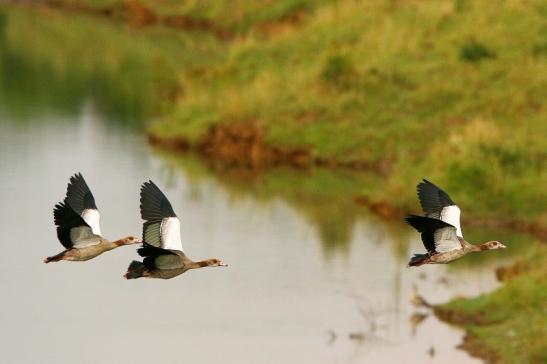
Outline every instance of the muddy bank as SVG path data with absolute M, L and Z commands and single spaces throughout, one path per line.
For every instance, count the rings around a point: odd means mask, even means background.
M 52 9 L 104 18 L 124 23 L 134 28 L 141 28 L 149 26 L 159 25 L 182 31 L 195 31 L 208 33 L 222 40 L 229 41 L 236 37 L 236 32 L 207 19 L 194 17 L 186 14 L 175 14 L 163 15 L 159 14 L 152 8 L 137 0 L 122 0 L 113 5 L 93 6 L 85 2 L 61 0 L 28 0 L 24 1 L 8 0 L 9 4 L 45 9 Z M 250 28 L 266 36 L 276 36 L 299 25 L 308 15 L 307 11 L 300 10 L 288 14 L 280 19 L 257 22 Z
M 473 335 L 469 333 L 464 335 L 462 343 L 457 347 L 469 353 L 473 357 L 479 358 L 483 360 L 487 364 L 502 364 L 503 362 L 495 352 L 491 350 L 480 344 L 480 341 Z
M 240 167 L 248 167 L 256 170 L 278 166 L 292 166 L 296 168 L 306 169 L 316 166 L 335 169 L 339 168 L 355 170 L 366 170 L 382 176 L 387 176 L 391 173 L 393 160 L 384 160 L 372 163 L 358 160 L 350 161 L 340 161 L 332 159 L 314 157 L 313 146 L 289 147 L 270 145 L 266 139 L 266 129 L 258 123 L 242 123 L 218 124 L 211 126 L 207 132 L 196 142 L 192 143 L 183 137 L 167 138 L 157 136 L 149 133 L 148 138 L 150 143 L 165 148 L 185 151 L 192 150 L 225 164 Z
M 437 318 L 442 321 L 449 324 L 461 327 L 489 325 L 496 323 L 489 320 L 484 312 L 479 312 L 472 314 L 468 314 L 458 311 L 447 309 L 441 305 L 433 306 L 433 311 Z M 474 335 L 467 329 L 461 344 L 457 347 L 469 353 L 473 357 L 479 358 L 483 360 L 488 364 L 496 364 L 501 363 L 499 356 L 492 350 L 480 342 L 482 341 Z
M 31 7 L 44 10 L 50 9 L 76 13 L 108 19 L 115 21 L 124 23 L 134 28 L 140 28 L 148 26 L 160 25 L 175 29 L 186 31 L 196 31 L 205 32 L 213 35 L 220 39 L 227 40 L 231 39 L 234 35 L 230 30 L 220 27 L 209 20 L 196 18 L 186 15 L 167 15 L 163 16 L 158 14 L 151 8 L 136 0 L 125 0 L 112 5 L 98 6 L 92 6 L 84 2 L 69 1 L 63 0 L 35 0 L 31 1 L 8 1 L 9 4 Z

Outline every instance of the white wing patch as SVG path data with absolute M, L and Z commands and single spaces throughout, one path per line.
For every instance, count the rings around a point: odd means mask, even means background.
M 161 247 L 164 249 L 177 250 L 182 251 L 182 244 L 180 234 L 180 220 L 176 217 L 170 217 L 162 219 L 161 227 Z
M 440 220 L 441 220 L 455 227 L 456 229 L 456 235 L 463 238 L 463 234 L 461 230 L 460 223 L 460 216 L 461 212 L 459 208 L 455 205 L 451 205 L 443 208 L 440 215 Z
M 448 252 L 454 250 L 462 249 L 461 243 L 455 234 L 455 229 L 452 227 L 446 227 L 436 230 L 434 233 L 435 251 L 439 253 Z
M 83 209 L 81 216 L 86 223 L 91 227 L 93 234 L 102 236 L 100 229 L 100 213 L 95 209 L 85 209 L 84 211 Z

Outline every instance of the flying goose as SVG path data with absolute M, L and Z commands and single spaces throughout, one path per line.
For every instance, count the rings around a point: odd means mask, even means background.
M 427 250 L 427 254 L 415 254 L 411 259 L 408 266 L 419 266 L 424 264 L 443 263 L 448 263 L 460 258 L 469 253 L 487 250 L 502 249 L 507 247 L 497 241 L 489 241 L 479 245 L 473 245 L 464 240 L 462 231 L 460 225 L 460 210 L 447 193 L 432 183 L 425 179 L 417 185 L 417 191 L 421 206 L 426 216 L 410 215 L 404 219 L 420 233 L 424 245 Z
M 143 262 L 135 261 L 131 262 L 124 276 L 127 279 L 134 279 L 142 277 L 168 279 L 172 278 L 192 269 L 207 267 L 228 266 L 223 262 L 216 258 L 195 262 L 188 258 L 183 251 L 180 233 L 180 222 L 169 201 L 162 192 L 151 180 L 143 184 L 141 188 L 140 201 L 141 218 L 145 221 L 143 225 L 143 246 L 138 250 L 138 254 L 144 258 Z
M 73 261 L 85 261 L 93 258 L 105 252 L 120 246 L 139 243 L 138 239 L 131 236 L 112 242 L 102 237 L 99 223 L 100 217 L 93 195 L 81 174 L 79 172 L 70 178 L 65 199 L 54 206 L 54 222 L 57 227 L 57 236 L 60 242 L 67 249 L 56 255 L 44 258 L 44 263 L 55 262 L 62 260 Z

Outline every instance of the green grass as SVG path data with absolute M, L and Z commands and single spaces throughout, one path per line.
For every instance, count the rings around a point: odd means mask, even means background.
M 190 69 L 182 70 L 181 80 L 187 91 L 171 113 L 150 128 L 150 132 L 160 137 L 186 137 L 192 141 L 198 141 L 213 123 L 258 122 L 266 128 L 269 143 L 287 148 L 308 146 L 315 157 L 343 161 L 364 161 L 374 165 L 386 160 L 393 172 L 379 185 L 368 189 L 372 199 L 389 200 L 394 195 L 400 197 L 396 204 L 409 207 L 415 196 L 409 187 L 425 176 L 447 187 L 461 205 L 476 216 L 504 215 L 547 223 L 547 217 L 543 208 L 547 203 L 547 197 L 542 188 L 547 182 L 546 124 L 547 64 L 540 51 L 547 38 L 544 25 L 547 17 L 540 1 L 518 5 L 507 3 L 494 7 L 487 1 L 465 2 L 440 1 L 393 5 L 389 2 L 361 2 L 345 1 L 332 4 L 314 5 L 314 11 L 300 24 L 273 36 L 251 31 L 230 43 L 224 58 L 199 72 Z
M 547 256 L 547 246 L 536 244 L 536 246 L 528 251 L 524 261 L 525 271 L 519 275 L 509 280 L 504 286 L 492 293 L 471 299 L 457 299 L 441 307 L 462 317 L 481 317 L 482 324 L 463 324 L 471 335 L 473 344 L 477 349 L 492 353 L 497 356 L 500 363 L 538 364 L 547 362 L 547 267 L 545 263 Z

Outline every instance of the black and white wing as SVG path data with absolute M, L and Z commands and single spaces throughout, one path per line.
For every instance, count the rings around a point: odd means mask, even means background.
M 180 234 L 180 221 L 174 212 L 169 201 L 157 186 L 152 181 L 148 181 L 141 186 L 140 203 L 141 218 L 145 221 L 143 225 L 143 240 L 150 245 L 164 249 L 182 251 L 182 244 Z
M 64 201 L 55 205 L 54 212 L 54 221 L 57 228 L 57 236 L 62 245 L 67 249 L 80 248 L 87 246 L 94 245 L 100 242 L 100 237 L 94 234 L 91 228 L 80 215 L 77 214 L 69 205 L 66 198 Z
M 432 183 L 424 179 L 424 180 L 417 185 L 417 192 L 421 206 L 426 216 L 441 220 L 455 227 L 457 236 L 463 237 L 460 224 L 460 218 L 461 212 L 459 208 L 452 200 L 447 193 Z
M 410 215 L 404 219 L 409 224 L 421 233 L 421 238 L 425 247 L 430 254 L 441 253 L 455 250 L 462 249 L 462 245 L 457 235 L 457 231 L 456 227 L 444 221 L 434 218 L 414 215 Z
M 101 235 L 100 224 L 100 215 L 96 205 L 94 197 L 80 172 L 71 177 L 67 188 L 67 192 L 65 201 L 86 223 L 92 230 L 95 235 Z

